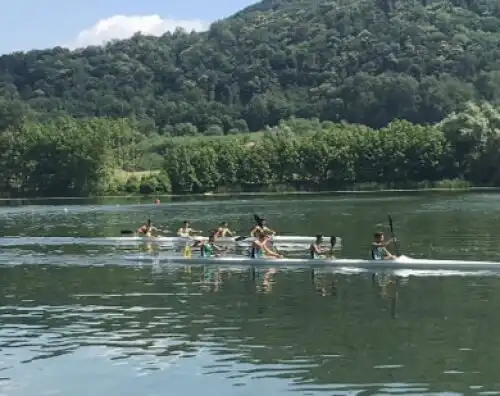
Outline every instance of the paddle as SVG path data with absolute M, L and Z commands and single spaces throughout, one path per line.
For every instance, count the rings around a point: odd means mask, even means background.
M 396 239 L 394 230 L 392 217 L 389 213 L 388 217 L 390 229 L 391 235 L 394 241 L 395 251 L 397 256 L 399 256 L 399 248 L 398 243 Z
M 330 239 L 330 256 L 333 257 L 333 254 L 334 248 L 336 244 L 336 238 L 335 236 L 331 236 Z
M 183 254 L 184 258 L 189 258 L 192 256 L 191 249 L 191 248 L 187 243 L 184 248 Z
M 260 226 L 261 226 L 262 220 L 262 219 L 259 215 L 255 214 L 253 216 L 256 223 Z
M 241 235 L 243 236 L 236 236 L 235 238 L 235 242 L 240 242 L 253 237 Z M 253 214 L 253 217 L 256 223 L 261 227 L 262 219 L 259 215 L 255 214 Z
M 261 228 L 262 226 L 262 222 L 263 218 L 262 218 L 257 214 L 253 214 L 253 217 L 257 225 L 259 225 Z M 247 236 L 242 236 L 244 235 L 235 237 L 235 242 L 240 242 L 253 237 Z
M 129 229 L 124 229 L 120 231 L 121 236 L 122 235 L 131 235 L 136 233 L 137 232 Z M 167 229 L 160 229 L 156 228 L 156 230 L 160 232 L 165 233 L 169 232 L 169 230 Z

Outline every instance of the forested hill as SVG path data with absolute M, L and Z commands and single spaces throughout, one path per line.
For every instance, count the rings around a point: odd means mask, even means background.
M 176 135 L 204 133 L 213 135 L 260 129 L 291 116 L 357 123 L 379 128 L 397 117 L 418 123 L 436 122 L 467 101 L 481 99 L 496 102 L 500 99 L 500 2 L 496 0 L 353 0 L 265 0 L 213 25 L 207 33 L 174 32 L 158 38 L 136 35 L 131 39 L 73 51 L 59 48 L 0 56 L 0 129 L 24 116 L 42 120 L 65 114 L 76 117 L 94 116 L 135 117 L 144 131 Z

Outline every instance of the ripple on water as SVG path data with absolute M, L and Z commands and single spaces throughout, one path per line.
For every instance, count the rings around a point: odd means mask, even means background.
M 401 271 L 376 275 L 347 269 L 314 272 L 302 270 L 257 271 L 255 278 L 249 271 L 218 270 L 204 273 L 202 269 L 144 265 L 125 266 L 119 257 L 124 253 L 120 247 L 55 245 L 51 246 L 7 247 L 0 260 L 0 276 L 3 292 L 0 310 L 0 395 L 13 396 L 62 394 L 124 396 L 177 394 L 260 395 L 283 395 L 294 393 L 315 395 L 414 394 L 496 394 L 498 373 L 493 363 L 500 352 L 500 344 L 494 332 L 500 301 L 500 280 L 485 273 Z M 176 203 L 170 217 L 170 206 L 148 206 L 148 211 L 169 223 L 189 217 L 207 228 L 222 212 L 214 212 L 215 207 L 223 208 L 225 216 L 242 228 L 254 210 L 272 216 L 278 228 L 315 232 L 317 228 L 339 229 L 348 242 L 341 256 L 359 256 L 366 246 L 360 235 L 371 235 L 371 227 L 383 221 L 389 209 L 397 221 L 398 235 L 411 255 L 445 257 L 456 255 L 478 259 L 499 257 L 497 227 L 498 204 L 490 210 L 493 200 L 475 197 L 467 210 L 456 198 L 424 201 L 420 198 L 353 199 L 344 197 L 333 204 L 327 199 L 317 199 L 311 206 L 302 198 L 292 201 L 219 203 L 212 205 Z M 24 232 L 28 234 L 92 235 L 105 229 L 108 234 L 144 220 L 145 213 L 141 205 L 114 207 L 69 207 L 66 213 L 59 206 L 18 210 L 5 216 L 4 234 Z M 290 219 L 300 219 L 300 227 Z

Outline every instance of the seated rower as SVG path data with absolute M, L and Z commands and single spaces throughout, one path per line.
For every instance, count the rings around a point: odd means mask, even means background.
M 263 233 L 266 235 L 275 235 L 276 233 L 275 231 L 266 226 L 266 220 L 261 218 L 257 223 L 250 231 L 250 236 L 252 237 L 256 237 L 257 232 Z
M 177 236 L 182 237 L 190 237 L 191 235 L 192 234 L 197 233 L 201 233 L 201 231 L 198 231 L 191 228 L 190 225 L 189 221 L 184 221 L 183 224 L 184 225 L 180 228 L 179 229 L 177 233 Z
M 232 231 L 229 229 L 228 224 L 227 222 L 222 222 L 219 226 L 214 233 L 214 237 L 217 238 L 227 237 L 231 237 L 234 235 Z
M 153 226 L 151 220 L 152 219 L 148 219 L 145 225 L 142 226 L 137 229 L 137 233 L 142 234 L 144 235 L 142 236 L 151 237 L 152 235 L 152 231 L 160 231 L 160 230 Z
M 259 231 L 256 236 L 256 239 L 252 242 L 251 253 L 251 258 L 266 258 L 270 257 L 277 258 L 282 258 L 281 255 L 271 250 L 268 246 L 269 239 L 268 236 L 261 231 Z
M 330 251 L 329 250 L 320 248 L 322 243 L 323 243 L 323 236 L 320 234 L 318 234 L 314 243 L 311 244 L 309 248 L 310 255 L 310 259 L 324 259 L 326 254 Z M 333 254 L 332 257 L 333 259 Z
M 374 242 L 372 242 L 371 251 L 371 255 L 373 260 L 393 260 L 397 258 L 397 256 L 393 255 L 387 250 L 386 246 L 395 240 L 391 239 L 385 243 L 384 238 L 384 232 L 376 232 L 374 235 Z
M 200 247 L 200 253 L 201 257 L 207 258 L 214 257 L 218 257 L 220 252 L 225 251 L 225 249 L 214 244 L 215 240 L 214 234 L 212 234 L 211 236 L 210 234 L 208 241 L 205 241 L 201 242 Z

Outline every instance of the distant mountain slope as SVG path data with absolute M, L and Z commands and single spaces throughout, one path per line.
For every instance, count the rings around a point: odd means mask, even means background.
M 437 121 L 470 99 L 485 99 L 496 103 L 500 97 L 500 2 L 491 0 L 479 1 L 423 1 L 369 0 L 360 1 L 296 0 L 265 0 L 217 23 L 204 33 L 170 33 L 158 38 L 137 35 L 130 39 L 109 44 L 104 47 L 90 47 L 72 52 L 62 48 L 11 54 L 0 57 L 0 128 L 32 110 L 38 118 L 49 118 L 64 113 L 77 117 L 93 115 L 117 117 L 130 116 L 137 118 L 144 130 L 177 135 L 193 134 L 200 130 L 213 135 L 260 129 L 267 124 L 272 125 L 289 116 L 314 117 L 336 121 L 343 120 L 379 127 L 398 117 L 421 123 Z

